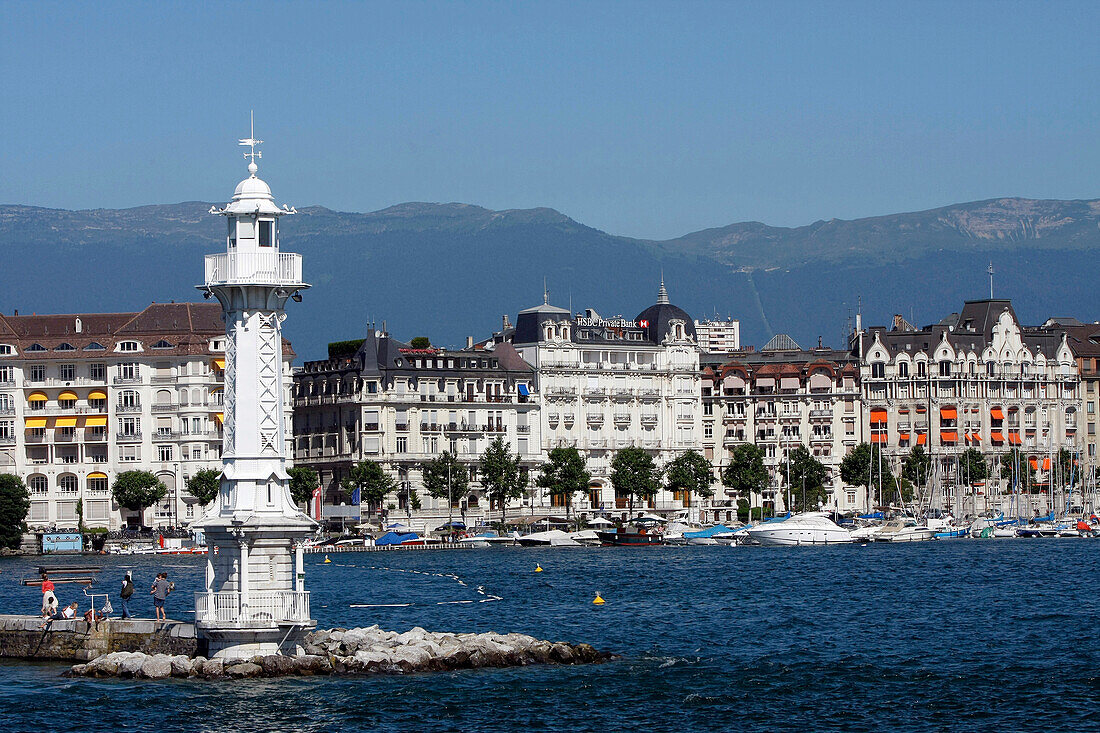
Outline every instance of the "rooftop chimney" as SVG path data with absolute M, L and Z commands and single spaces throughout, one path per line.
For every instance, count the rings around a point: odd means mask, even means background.
M 474 340 L 472 336 L 467 336 L 466 339 L 466 348 L 468 349 L 472 349 L 474 345 Z

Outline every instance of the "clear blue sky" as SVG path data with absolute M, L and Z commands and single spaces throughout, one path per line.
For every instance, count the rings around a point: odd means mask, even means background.
M 461 201 L 497 209 L 548 206 L 610 233 L 661 238 L 746 219 L 794 226 L 822 218 L 852 218 L 1001 196 L 1084 198 L 1100 196 L 1100 3 L 807 3 L 680 2 L 210 3 L 4 3 L 0 25 L 0 202 L 71 208 L 120 207 L 191 200 L 224 201 L 245 170 L 234 138 L 246 136 L 249 108 L 257 110 L 257 135 L 266 141 L 261 170 L 281 201 L 367 212 L 405 201 Z

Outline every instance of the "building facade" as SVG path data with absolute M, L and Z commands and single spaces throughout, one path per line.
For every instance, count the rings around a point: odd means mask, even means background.
M 945 505 L 960 501 L 959 491 L 969 494 L 964 508 L 981 508 L 1006 488 L 998 467 L 1005 453 L 1015 448 L 1023 451 L 1038 470 L 1040 483 L 1050 482 L 1050 456 L 1063 448 L 1079 455 L 1087 446 L 1081 435 L 1082 390 L 1077 360 L 1064 328 L 1059 326 L 1029 327 L 1021 325 L 1009 300 L 967 300 L 961 312 L 918 330 L 896 316 L 893 328 L 875 327 L 855 331 L 852 353 L 860 359 L 864 416 L 870 442 L 882 446 L 897 471 L 902 459 L 915 446 L 921 446 L 931 454 L 935 468 L 932 485 L 942 491 Z M 958 455 L 969 448 L 978 449 L 994 467 L 991 491 L 976 487 L 972 492 L 967 477 L 959 473 Z
M 740 321 L 731 319 L 721 320 L 715 319 L 713 320 L 698 320 L 694 322 L 697 341 L 700 350 L 705 353 L 737 353 L 740 349 Z
M 185 489 L 185 481 L 202 468 L 221 469 L 225 336 L 220 307 L 211 303 L 152 304 L 139 313 L 0 316 L 0 470 L 20 476 L 28 486 L 32 505 L 26 522 L 33 528 L 75 528 L 79 524 L 78 501 L 86 526 L 116 528 L 123 526 L 183 526 L 202 512 Z M 140 514 L 119 508 L 111 499 L 111 486 L 119 473 L 130 470 L 144 470 L 155 474 L 169 488 L 166 500 Z M 283 356 L 287 369 L 294 353 L 284 341 Z M 289 420 L 289 402 L 284 400 L 284 419 Z
M 701 450 L 701 435 L 699 350 L 693 321 L 683 310 L 671 304 L 662 281 L 656 303 L 633 318 L 604 318 L 592 310 L 576 315 L 545 302 L 519 312 L 514 329 L 502 335 L 534 369 L 541 400 L 542 451 L 546 453 L 556 447 L 576 447 L 586 459 L 592 478 L 589 493 L 572 504 L 581 515 L 601 511 L 623 516 L 629 504 L 628 496 L 617 495 L 609 479 L 611 458 L 618 449 L 638 446 L 651 453 L 661 466 L 688 449 Z M 649 505 L 656 510 L 676 510 L 690 507 L 694 497 L 662 491 Z M 557 497 L 538 496 L 541 505 L 556 505 Z
M 493 509 L 477 477 L 477 463 L 489 443 L 500 436 L 529 471 L 541 461 L 539 400 L 534 371 L 508 343 L 454 350 L 433 347 L 415 348 L 382 332 L 373 332 L 351 353 L 332 353 L 329 360 L 306 362 L 294 376 L 295 463 L 317 469 L 324 492 L 325 518 L 359 519 L 361 509 L 340 486 L 352 465 L 360 460 L 376 460 L 397 480 L 399 490 L 382 504 L 390 517 L 432 529 L 450 516 L 477 523 Z M 451 503 L 427 495 L 419 465 L 442 454 L 448 450 L 473 471 L 469 497 Z M 530 510 L 534 497 L 529 495 L 512 503 L 511 512 Z
M 823 348 L 804 350 L 796 348 L 743 351 L 725 355 L 705 355 L 702 386 L 702 439 L 705 457 L 713 462 L 715 477 L 720 477 L 732 452 L 741 444 L 752 443 L 762 449 L 772 484 L 760 494 L 750 498 L 750 505 L 777 512 L 787 508 L 784 466 L 790 451 L 802 445 L 826 467 L 829 476 L 826 485 L 830 507 L 845 511 L 863 507 L 866 500 L 862 489 L 845 486 L 840 477 L 840 461 L 857 444 L 866 439 L 862 420 L 858 362 L 847 352 Z M 715 522 L 736 520 L 737 497 L 718 484 L 711 505 Z

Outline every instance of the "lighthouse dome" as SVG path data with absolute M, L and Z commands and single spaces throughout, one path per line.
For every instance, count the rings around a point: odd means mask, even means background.
M 255 175 L 258 166 L 253 163 L 249 165 L 250 176 L 239 183 L 234 191 L 233 200 L 226 209 L 226 213 L 269 214 L 278 215 L 284 213 L 276 205 L 270 188 L 267 183 Z

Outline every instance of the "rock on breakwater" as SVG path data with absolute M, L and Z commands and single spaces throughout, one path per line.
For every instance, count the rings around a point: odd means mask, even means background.
M 190 677 L 208 679 L 266 677 L 305 675 L 403 674 L 489 667 L 524 666 L 534 664 L 580 664 L 597 663 L 611 658 L 610 654 L 598 651 L 589 645 L 546 641 L 522 634 L 462 634 L 430 632 L 418 627 L 403 633 L 383 630 L 376 625 L 366 628 L 321 630 L 308 634 L 302 656 L 268 655 L 233 661 L 176 655 L 117 652 L 103 655 L 87 663 L 72 665 L 69 676 L 161 679 L 171 677 Z

